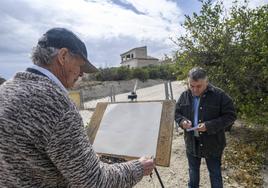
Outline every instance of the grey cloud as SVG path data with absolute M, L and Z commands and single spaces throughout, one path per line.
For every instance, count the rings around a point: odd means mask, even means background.
M 111 0 L 113 3 L 119 6 L 124 8 L 125 9 L 130 10 L 136 13 L 136 14 L 145 15 L 145 13 L 140 11 L 132 4 L 131 3 L 120 0 Z
M 18 1 L 11 0 L 9 1 L 0 1 L 0 33 L 1 31 L 0 40 L 0 75 L 7 79 L 13 75 L 18 71 L 22 70 L 31 65 L 31 61 L 29 57 L 32 47 L 36 44 L 39 37 L 48 29 L 52 26 L 59 26 L 63 27 L 72 25 L 75 21 L 73 17 L 66 18 L 62 17 L 57 19 L 68 19 L 68 21 L 64 20 L 54 20 L 53 22 L 52 16 L 56 14 L 54 10 L 46 10 L 34 7 L 30 4 L 23 1 Z M 120 66 L 120 54 L 130 49 L 141 46 L 147 45 L 148 53 L 150 55 L 158 58 L 164 55 L 163 53 L 170 53 L 170 46 L 166 45 L 163 41 L 140 40 L 133 36 L 122 36 L 108 38 L 87 38 L 89 39 L 82 38 L 86 43 L 90 60 L 98 67 L 113 66 Z M 62 25 L 55 25 L 59 23 Z
M 55 9 L 47 9 L 35 7 L 32 7 L 32 4 L 21 1 L 9 0 L 11 1 L 0 1 L 0 29 L 1 33 L 0 38 L 0 52 L 15 52 L 19 53 L 31 50 L 31 49 L 36 43 L 39 37 L 47 30 L 52 27 L 60 27 L 71 26 L 75 22 L 74 18 L 66 20 L 59 20 L 62 18 L 54 18 L 53 16 L 57 13 Z
M 0 37 L 0 41 L 2 41 L 0 44 L 0 53 L 7 52 L 20 53 L 29 50 L 39 34 L 38 31 L 39 26 L 37 26 L 38 21 L 42 16 L 38 16 L 38 12 L 22 1 L 1 1 L 0 12 L 0 18 L 1 16 L 0 25 L 1 34 Z

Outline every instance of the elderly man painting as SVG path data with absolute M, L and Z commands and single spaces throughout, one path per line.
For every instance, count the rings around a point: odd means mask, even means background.
M 32 55 L 32 60 L 35 65 L 29 68 L 24 72 L 17 73 L 13 79 L 5 82 L 0 88 L 0 187 L 86 187 L 131 187 L 141 180 L 144 175 L 149 175 L 154 167 L 154 162 L 150 159 L 143 157 L 139 159 L 119 164 L 110 165 L 100 162 L 88 140 L 84 130 L 81 117 L 74 105 L 68 97 L 66 89 L 72 87 L 78 78 L 82 75 L 84 70 L 96 71 L 96 68 L 87 60 L 87 51 L 85 45 L 75 34 L 68 30 L 63 28 L 52 28 L 43 35 L 34 49 Z
M 176 105 L 175 119 L 176 121 L 184 131 L 184 136 L 189 167 L 189 173 L 190 179 L 188 184 L 189 188 L 195 188 L 199 187 L 200 166 L 201 158 L 205 158 L 210 177 L 211 187 L 215 188 L 219 188 L 223 187 L 221 171 L 221 157 L 226 144 L 225 135 L 225 129 L 235 121 L 236 117 L 235 111 L 232 100 L 225 92 L 209 83 L 205 70 L 199 67 L 195 67 L 189 71 L 188 80 L 188 89 L 182 93 Z

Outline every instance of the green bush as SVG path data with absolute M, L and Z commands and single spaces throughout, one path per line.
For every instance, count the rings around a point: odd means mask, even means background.
M 150 80 L 151 79 L 159 79 L 160 78 L 159 67 L 160 66 L 150 66 L 146 68 L 148 72 Z
M 124 80 L 127 80 L 135 78 L 137 78 L 143 81 L 145 81 L 148 79 L 155 79 L 172 80 L 176 80 L 178 72 L 177 69 L 177 65 L 175 64 L 166 64 L 164 65 L 156 65 L 139 68 L 131 68 L 131 69 L 127 67 L 117 67 L 100 69 L 98 73 L 96 75 L 96 79 L 99 81 Z
M 133 68 L 132 78 L 136 78 L 144 82 L 145 81 L 149 78 L 149 74 L 147 70 L 142 68 L 135 68 L 134 70 Z
M 117 80 L 117 69 L 115 68 L 103 68 L 105 69 L 100 68 L 98 73 L 96 75 L 96 79 L 99 81 L 108 81 Z
M 132 76 L 131 70 L 127 67 L 120 67 L 118 68 L 117 69 L 117 80 L 129 80 Z

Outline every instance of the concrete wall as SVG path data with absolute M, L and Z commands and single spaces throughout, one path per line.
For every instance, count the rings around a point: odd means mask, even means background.
M 123 63 L 122 66 L 126 66 L 130 68 L 134 68 L 138 66 L 138 62 L 137 59 L 133 59 L 129 60 Z
M 122 66 L 128 66 L 129 68 L 144 67 L 150 65 L 158 65 L 159 63 L 157 59 L 131 59 L 133 60 L 129 60 L 123 63 Z
M 136 81 L 136 79 L 132 79 L 134 80 L 122 81 L 110 81 L 102 82 L 101 84 L 93 86 L 84 87 L 81 89 L 82 95 L 82 99 L 83 101 L 87 101 L 91 100 L 105 97 L 110 96 L 111 92 L 111 88 L 113 85 L 115 94 L 117 94 L 131 92 L 134 88 Z M 159 80 L 148 80 L 145 82 L 138 81 L 138 84 L 137 89 L 142 88 L 149 87 L 158 84 L 163 83 L 163 80 Z
M 159 64 L 159 63 L 158 59 L 152 59 L 148 58 L 147 53 L 147 48 L 145 45 L 144 47 L 136 48 L 128 52 L 127 52 L 123 55 L 121 55 L 121 66 L 126 66 L 130 68 L 141 67 L 147 66 L 150 65 L 155 65 Z
M 136 58 L 147 58 L 147 47 L 145 46 L 146 47 L 141 47 L 130 50 L 130 51 L 120 55 L 121 57 L 121 62 L 123 62 Z
M 147 48 L 145 47 L 141 48 L 138 48 L 134 50 L 134 55 L 135 53 L 134 57 L 137 58 L 147 58 Z
M 150 65 L 158 65 L 158 60 L 156 59 L 143 59 L 145 60 L 141 59 L 143 60 L 138 60 L 137 67 L 142 67 Z

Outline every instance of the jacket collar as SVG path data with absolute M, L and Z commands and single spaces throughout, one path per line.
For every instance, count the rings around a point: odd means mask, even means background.
M 215 88 L 212 84 L 208 83 L 208 85 L 205 91 L 203 92 L 205 93 L 210 92 L 214 92 L 215 90 Z

